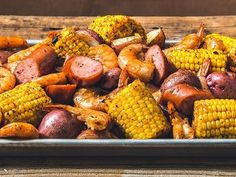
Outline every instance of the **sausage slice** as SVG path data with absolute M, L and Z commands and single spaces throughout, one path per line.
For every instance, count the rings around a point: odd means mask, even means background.
M 213 97 L 210 91 L 202 90 L 200 90 L 196 88 L 186 84 L 177 84 L 179 85 L 174 85 L 174 86 L 164 91 L 161 98 L 162 105 L 164 102 L 164 104 L 168 102 L 168 101 L 173 103 L 175 107 L 179 112 L 184 114 L 188 116 L 191 116 L 193 112 L 193 107 L 194 101 L 202 99 L 209 99 L 213 98 Z
M 56 54 L 53 48 L 49 46 L 45 45 L 43 45 L 37 49 L 33 52 L 24 60 L 19 63 L 16 67 L 14 71 L 15 76 L 16 76 L 18 83 L 24 83 L 30 81 L 35 78 L 39 77 L 43 75 L 49 74 L 54 69 L 56 62 Z
M 76 89 L 76 84 L 71 84 L 73 85 L 66 84 L 68 85 L 50 85 L 46 87 L 46 92 L 49 97 L 52 98 L 53 101 L 57 103 L 65 103 L 69 104 L 70 102 L 71 101 Z
M 150 60 L 154 63 L 155 67 L 155 74 L 153 80 L 154 83 L 158 85 L 160 85 L 168 75 L 169 68 L 168 66 L 168 62 L 164 54 L 161 49 L 158 45 L 153 45 L 155 46 L 150 47 L 145 55 L 145 60 Z
M 90 86 L 98 82 L 102 76 L 103 72 L 103 67 L 101 63 L 88 57 L 80 56 L 74 56 L 76 57 L 71 57 L 71 58 L 67 60 L 63 68 L 63 71 L 67 76 L 70 82 L 81 85 L 82 86 Z

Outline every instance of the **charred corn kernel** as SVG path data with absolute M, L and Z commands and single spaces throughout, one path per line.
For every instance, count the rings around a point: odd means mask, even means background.
M 39 122 L 42 117 L 42 107 L 50 103 L 51 99 L 47 96 L 43 89 L 38 84 L 31 82 L 33 83 L 27 83 L 20 85 L 9 91 L 0 94 L 0 114 L 1 120 L 4 120 L 4 124 L 6 124 L 14 122 L 24 122 L 31 123 L 35 125 Z
M 230 99 L 213 99 L 209 100 L 199 100 L 194 102 L 194 115 L 193 126 L 195 130 L 195 134 L 197 138 L 220 138 L 222 137 L 227 138 L 231 138 L 236 137 L 236 116 L 235 112 L 236 106 L 236 100 Z
M 127 16 L 121 15 L 109 15 L 105 16 L 102 16 L 98 17 L 90 24 L 88 28 L 94 31 L 100 35 L 108 44 L 113 40 L 120 38 L 131 36 L 138 34 L 146 41 L 146 36 L 145 31 L 141 24 L 136 21 L 133 19 Z
M 189 70 L 195 73 L 198 72 L 199 69 L 203 62 L 210 59 L 211 61 L 212 71 L 225 71 L 226 67 L 227 59 L 227 57 L 222 51 L 210 49 L 185 49 L 183 50 L 173 50 L 171 51 L 167 50 L 166 53 L 165 53 L 168 60 L 170 62 L 178 69 Z
M 221 40 L 223 42 L 225 51 L 229 56 L 233 58 L 234 57 L 236 56 L 236 39 L 231 37 L 226 36 L 214 33 L 212 34 L 210 34 L 205 37 L 208 38 L 215 38 Z
M 122 90 L 115 95 L 114 99 L 108 102 L 108 113 L 123 129 L 125 133 L 127 138 L 140 139 L 146 139 L 155 138 L 163 135 L 169 131 L 170 126 L 161 109 L 156 103 L 152 95 L 142 82 L 138 80 L 136 80 L 130 84 Z
M 76 30 L 73 28 L 69 27 L 61 30 L 54 39 L 53 41 L 53 45 L 56 52 L 60 57 L 65 58 L 66 56 L 66 54 L 70 55 L 74 55 L 81 56 L 79 55 L 86 56 L 89 51 L 89 46 L 87 43 L 80 39 L 79 35 L 77 35 Z

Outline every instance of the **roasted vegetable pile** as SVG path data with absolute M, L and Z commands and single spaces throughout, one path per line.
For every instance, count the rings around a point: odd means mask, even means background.
M 109 15 L 95 18 L 88 26 L 86 30 L 79 27 L 67 27 L 61 30 L 50 32 L 45 40 L 33 46 L 29 46 L 26 40 L 19 37 L 0 37 L 0 138 L 34 139 L 39 138 L 102 139 L 126 138 L 137 139 L 169 138 L 180 139 L 207 138 L 236 138 L 236 39 L 228 36 L 215 33 L 204 35 L 205 24 L 201 24 L 196 33 L 185 35 L 179 43 L 169 46 L 165 44 L 166 37 L 162 28 L 147 32 L 141 24 L 133 18 L 122 15 Z

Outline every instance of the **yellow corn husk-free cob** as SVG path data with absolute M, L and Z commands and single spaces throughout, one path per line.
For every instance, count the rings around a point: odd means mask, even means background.
M 199 100 L 194 102 L 194 115 L 193 126 L 195 130 L 195 134 L 196 138 L 235 138 L 236 136 L 236 100 L 232 99 L 212 99 L 208 100 Z
M 72 28 L 73 27 L 69 27 L 61 30 L 56 36 L 53 41 L 53 44 L 55 51 L 60 57 L 65 58 L 67 53 L 69 56 L 74 55 L 81 56 L 79 55 L 86 56 L 89 51 L 90 46 L 84 41 L 80 38 L 80 36 L 76 33 L 76 29 Z
M 116 39 L 125 37 L 132 36 L 136 34 L 139 34 L 143 39 L 146 43 L 146 34 L 144 29 L 140 23 L 131 18 L 127 16 L 121 15 L 108 15 L 106 16 L 102 16 L 98 17 L 90 24 L 88 28 L 94 31 L 100 35 L 108 44 L 112 42 L 111 41 Z
M 222 41 L 224 45 L 225 54 L 226 52 L 231 58 L 236 57 L 236 39 L 231 37 L 226 36 L 214 33 L 212 34 L 210 34 L 206 36 L 206 40 L 208 38 L 215 38 Z
M 170 128 L 170 126 L 161 109 L 156 103 L 156 102 L 152 95 L 142 82 L 138 80 L 136 80 L 117 93 L 111 101 L 108 101 L 108 113 L 117 123 L 123 130 L 127 138 L 138 139 L 145 139 L 156 138 L 162 136 L 168 132 Z
M 16 122 L 25 122 L 30 123 L 35 125 L 41 120 L 42 116 L 42 107 L 50 103 L 51 103 L 51 99 L 47 96 L 43 89 L 37 84 L 33 82 L 29 82 L 31 83 L 26 83 L 18 86 L 11 90 L 0 94 L 0 114 L 2 119 L 4 123 L 4 125 L 9 123 Z
M 26 49 L 20 51 L 8 57 L 8 63 L 10 63 L 23 60 L 32 53 L 32 52 L 40 47 L 45 44 L 49 44 L 51 43 L 51 39 L 49 38 L 47 38 L 41 42 L 30 47 Z
M 207 49 L 184 49 L 182 50 L 176 50 L 168 51 L 165 53 L 168 60 L 171 63 L 178 69 L 188 70 L 193 72 L 195 73 L 199 71 L 200 67 L 203 63 L 204 61 L 209 60 L 211 61 L 211 70 L 214 71 L 224 71 L 226 70 L 227 62 L 227 57 L 223 52 L 219 50 Z

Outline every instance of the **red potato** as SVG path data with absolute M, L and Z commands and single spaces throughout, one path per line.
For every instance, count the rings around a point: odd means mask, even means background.
M 24 83 L 32 80 L 43 75 L 49 74 L 54 69 L 56 62 L 56 54 L 53 48 L 47 45 L 43 45 L 37 49 L 33 52 L 24 60 L 19 63 L 16 67 L 14 71 L 14 73 L 17 79 L 18 83 Z
M 46 92 L 49 97 L 54 101 L 52 102 L 59 103 L 67 103 L 71 102 L 73 96 L 75 92 L 76 88 L 77 85 L 75 84 L 71 85 L 67 84 L 68 85 L 50 85 L 46 87 Z
M 90 46 L 96 46 L 100 44 L 104 43 L 104 40 L 95 32 L 91 30 L 87 29 L 81 29 L 76 31 L 77 33 L 83 41 L 84 41 Z
M 175 107 L 179 112 L 188 116 L 191 116 L 193 112 L 193 105 L 194 101 L 202 99 L 209 99 L 213 98 L 212 94 L 208 91 L 204 90 L 200 90 L 196 88 L 186 84 L 180 84 L 172 86 L 170 89 L 164 91 L 161 98 L 161 103 L 163 104 L 167 104 L 165 103 L 169 102 L 173 103 Z
M 38 129 L 39 131 L 40 137 L 47 138 L 76 138 L 77 135 L 81 132 L 83 125 L 79 120 L 74 117 L 68 112 L 64 110 L 60 109 L 56 109 L 45 115 L 45 116 L 42 120 Z
M 80 56 L 74 56 L 76 57 L 71 57 L 71 58 L 67 60 L 63 68 L 63 71 L 66 75 L 71 83 L 78 84 L 81 86 L 90 86 L 95 84 L 99 81 L 103 74 L 103 67 L 101 63 L 88 57 Z
M 39 135 L 38 131 L 32 124 L 20 122 L 15 122 L 8 124 L 1 128 L 0 131 L 0 137 L 3 138 L 14 138 L 31 139 L 35 139 L 39 137 Z
M 113 69 L 112 69 L 103 74 L 102 78 L 101 79 L 99 84 L 101 88 L 108 90 L 111 90 L 117 88 L 119 80 L 120 72 L 121 74 L 121 69 L 119 68 L 115 68 Z
M 187 84 L 189 85 L 200 89 L 201 88 L 201 84 L 199 79 L 196 75 L 189 71 L 185 70 L 178 70 L 178 71 L 168 76 L 164 81 L 161 86 L 160 90 L 162 93 L 168 89 L 169 89 L 176 85 L 181 84 Z
M 111 47 L 114 49 L 117 54 L 119 54 L 121 50 L 131 44 L 142 44 L 143 42 L 143 40 L 141 36 L 130 36 L 128 37 L 120 38 L 112 41 L 111 43 Z
M 15 53 L 11 51 L 0 50 L 0 63 L 5 64 L 7 63 L 8 59 L 8 57 L 12 55 L 13 54 Z
M 147 45 L 150 46 L 157 45 L 161 48 L 163 48 L 163 45 L 164 47 L 166 37 L 163 30 L 161 29 L 163 28 L 158 28 L 158 29 L 151 31 L 148 33 L 147 34 Z
M 97 130 L 99 131 L 107 129 L 111 129 L 110 128 L 112 124 L 112 120 L 110 116 L 108 114 L 101 111 L 97 111 L 97 110 L 83 108 L 70 106 L 71 105 L 53 104 L 49 104 L 51 105 L 46 105 L 44 108 L 45 111 L 48 111 L 57 109 L 61 109 L 69 111 L 72 114 L 77 117 L 77 119 L 83 122 L 87 125 L 87 127 L 93 130 Z
M 154 83 L 158 85 L 161 84 L 168 75 L 169 71 L 169 67 L 168 62 L 164 54 L 158 45 L 153 45 L 153 46 L 149 48 L 145 55 L 145 60 L 154 62 L 155 68 L 155 72 L 153 80 Z
M 236 74 L 232 72 L 223 72 L 217 71 L 219 72 L 214 72 L 208 75 L 206 80 L 209 88 L 215 97 L 219 98 L 232 99 L 236 99 L 236 94 L 235 90 L 236 86 Z

